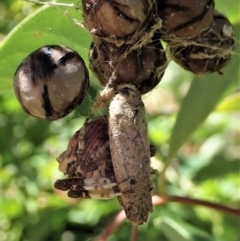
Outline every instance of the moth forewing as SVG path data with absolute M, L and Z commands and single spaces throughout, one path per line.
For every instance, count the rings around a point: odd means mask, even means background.
M 57 159 L 57 160 L 59 163 L 59 171 L 63 172 L 65 174 L 67 173 L 67 169 L 70 162 L 76 161 L 76 154 L 78 150 L 78 141 L 79 131 L 77 131 L 72 137 L 69 142 L 68 147 L 67 145 L 67 150 L 62 153 Z
M 147 221 L 149 212 L 152 212 L 152 202 L 151 195 L 152 185 L 150 177 L 151 173 L 150 164 L 150 151 L 147 128 L 145 117 L 145 109 L 139 91 L 132 84 L 126 84 L 118 87 L 117 92 L 110 105 L 109 110 L 109 140 L 113 166 L 116 179 L 119 188 L 122 195 L 118 197 L 120 203 L 123 207 L 128 218 L 133 224 L 139 225 Z
M 59 165 L 59 170 L 68 176 L 68 179 L 57 180 L 54 185 L 57 190 L 68 191 L 68 196 L 72 198 L 84 198 L 105 199 L 109 199 L 121 195 L 117 186 L 111 160 L 111 156 L 109 147 L 108 130 L 108 119 L 103 117 L 90 121 L 86 120 L 82 128 L 74 134 L 70 140 L 66 151 L 61 154 L 58 159 Z

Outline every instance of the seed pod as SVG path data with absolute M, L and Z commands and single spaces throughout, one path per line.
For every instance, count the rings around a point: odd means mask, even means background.
M 213 18 L 214 4 L 214 0 L 186 0 L 182 1 L 174 0 L 162 0 L 157 2 L 157 9 L 159 17 L 163 20 L 162 37 L 165 41 L 169 42 L 174 41 L 174 37 L 181 38 L 192 38 L 197 35 L 201 32 L 209 28 Z
M 85 23 L 86 28 L 90 30 L 91 33 L 95 34 L 100 37 L 117 38 L 125 38 L 132 35 L 137 36 L 141 36 L 147 25 L 149 21 L 152 14 L 151 10 L 153 5 L 153 0 L 114 0 L 110 1 L 104 0 L 83 0 L 83 16 Z
M 142 48 L 136 49 L 131 50 L 132 45 L 125 45 L 119 48 L 104 42 L 98 46 L 92 45 L 89 56 L 90 60 L 90 68 L 104 86 L 108 83 L 109 79 L 114 76 L 117 84 L 130 83 L 134 84 L 139 90 L 143 94 L 148 92 L 151 90 L 160 82 L 165 70 L 167 66 L 167 62 L 165 52 L 159 40 L 155 39 L 152 42 L 148 43 Z
M 111 156 L 109 147 L 108 126 L 108 120 L 105 118 L 99 118 L 89 122 L 87 120 L 82 128 L 74 134 L 69 143 L 66 151 L 61 154 L 58 159 L 59 165 L 59 170 L 67 175 L 69 179 L 57 180 L 55 183 L 55 188 L 65 191 L 68 190 L 68 196 L 74 198 L 83 197 L 84 198 L 109 199 L 121 195 L 117 186 L 111 160 Z
M 81 104 L 87 92 L 89 85 L 89 78 L 88 71 L 82 58 L 74 51 L 67 47 L 55 45 L 48 45 L 38 49 L 26 57 L 18 67 L 14 77 L 14 88 L 16 96 L 24 111 L 33 116 L 41 119 L 50 120 L 55 120 L 63 117 L 67 115 Z
M 153 189 L 150 177 L 151 173 L 150 162 L 150 152 L 144 105 L 141 99 L 141 95 L 134 85 L 126 84 L 117 87 L 118 89 L 115 96 L 112 101 L 109 108 L 109 135 L 111 155 L 116 179 L 119 188 L 122 195 L 117 198 L 123 207 L 128 218 L 134 225 L 139 225 L 147 221 L 149 212 L 152 212 L 152 207 L 151 190 Z
M 223 15 L 215 11 L 214 19 L 208 31 L 197 38 L 186 47 L 185 46 L 173 47 L 172 48 L 170 44 L 170 52 L 175 62 L 185 69 L 190 71 L 196 74 L 204 74 L 208 73 L 217 72 L 221 73 L 220 70 L 227 65 L 231 58 L 234 47 L 235 42 L 233 29 L 231 24 L 227 18 Z

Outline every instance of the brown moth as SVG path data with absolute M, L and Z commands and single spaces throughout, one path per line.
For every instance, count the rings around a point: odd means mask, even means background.
M 113 166 L 118 187 L 122 195 L 117 198 L 123 207 L 128 218 L 134 225 L 139 225 L 147 221 L 149 212 L 152 212 L 152 207 L 151 190 L 153 189 L 150 177 L 151 173 L 150 162 L 150 149 L 148 137 L 147 126 L 145 118 L 145 110 L 140 93 L 134 85 L 128 84 L 118 86 L 114 97 L 110 104 L 109 111 L 109 140 Z
M 99 118 L 89 122 L 86 119 L 86 121 L 81 129 L 74 134 L 69 143 L 66 151 L 61 154 L 58 158 L 59 166 L 59 170 L 68 176 L 68 179 L 58 180 L 55 183 L 55 188 L 64 191 L 68 190 L 68 196 L 74 198 L 82 197 L 83 198 L 108 199 L 121 195 L 117 186 L 113 169 L 109 147 L 108 128 L 108 120 L 105 118 Z

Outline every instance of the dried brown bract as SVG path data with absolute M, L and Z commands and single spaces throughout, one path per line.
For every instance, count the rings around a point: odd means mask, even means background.
M 143 94 L 148 92 L 154 88 L 161 80 L 164 74 L 165 70 L 167 66 L 167 61 L 165 52 L 159 39 L 154 38 L 153 40 L 140 48 L 134 49 L 130 49 L 134 46 L 130 45 L 124 45 L 118 48 L 114 45 L 106 42 L 102 42 L 99 46 L 93 44 L 91 48 L 89 56 L 90 60 L 90 67 L 93 72 L 104 86 L 109 82 L 110 78 L 114 75 L 117 85 L 119 84 L 130 83 L 135 85 L 139 90 Z
M 65 191 L 68 190 L 68 196 L 74 198 L 82 197 L 85 198 L 108 199 L 120 195 L 116 182 L 111 160 L 111 156 L 109 148 L 108 127 L 108 120 L 105 118 L 99 118 L 90 122 L 86 121 L 83 127 L 73 135 L 68 145 L 67 150 L 60 155 L 58 159 L 59 165 L 59 170 L 67 175 L 69 179 L 57 180 L 55 184 L 55 188 Z
M 159 1 L 156 1 L 158 14 L 163 21 L 162 38 L 168 42 L 175 41 L 175 38 L 192 38 L 199 34 L 203 31 L 209 28 L 213 18 L 214 4 L 214 0 L 186 0 L 182 1 L 176 0 L 163 0 Z
M 187 46 L 181 46 L 175 47 L 170 45 L 170 50 L 172 57 L 179 65 L 185 69 L 190 71 L 196 74 L 204 74 L 208 73 L 217 72 L 221 73 L 220 71 L 230 60 L 232 56 L 235 42 L 234 34 L 232 26 L 228 19 L 223 15 L 215 11 L 213 22 L 207 32 L 201 35 L 193 41 Z
M 26 57 L 19 66 L 14 77 L 14 88 L 16 96 L 24 111 L 35 117 L 47 120 L 55 120 L 64 117 L 76 108 L 81 104 L 88 90 L 89 84 L 89 78 L 88 71 L 83 60 L 79 55 L 79 54 L 71 49 L 64 46 L 52 45 L 47 45 L 36 50 Z
M 139 225 L 147 221 L 149 212 L 152 212 L 152 201 L 151 196 L 152 184 L 150 178 L 151 173 L 150 162 L 150 152 L 144 105 L 141 99 L 140 93 L 134 85 L 128 84 L 117 86 L 116 94 L 111 103 L 109 109 L 109 135 L 111 154 L 116 179 L 119 188 L 122 195 L 117 198 L 123 207 L 128 218 L 134 225 Z

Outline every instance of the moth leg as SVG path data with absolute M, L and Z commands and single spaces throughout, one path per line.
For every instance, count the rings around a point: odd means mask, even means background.
M 121 194 L 120 192 L 116 192 L 115 190 L 110 188 L 110 189 L 94 190 L 92 190 L 88 192 L 89 196 L 93 199 L 106 200 L 114 198 L 120 196 Z
M 110 189 L 115 186 L 117 186 L 117 184 L 116 182 L 112 182 L 110 179 L 106 178 L 95 179 L 93 178 L 68 178 L 70 179 L 65 179 L 57 180 L 54 185 L 55 188 L 60 190 L 65 191 L 69 189 L 76 190 L 95 190 L 106 189 Z
M 88 179 L 80 178 L 73 178 L 69 179 L 57 180 L 54 185 L 55 188 L 64 191 L 70 190 L 68 192 L 68 196 L 71 198 L 83 198 L 102 199 L 102 200 L 111 199 L 120 196 L 121 194 L 117 186 L 117 183 L 110 180 L 110 179 L 106 178 L 102 178 L 97 180 L 96 179 L 86 178 Z
M 64 191 L 66 191 L 70 189 L 83 189 L 84 185 L 85 185 L 84 182 L 84 178 L 69 178 L 71 179 L 66 179 L 58 180 L 54 183 L 54 187 L 57 189 Z
M 150 170 L 150 174 L 152 175 L 156 175 L 160 172 L 158 170 L 151 167 Z
M 155 156 L 156 152 L 156 147 L 152 144 L 150 144 L 150 155 L 151 157 Z
M 93 190 L 89 191 L 85 190 L 69 190 L 68 192 L 68 196 L 71 198 L 81 198 L 90 199 L 106 200 L 114 198 L 120 196 L 121 194 L 120 192 L 116 192 L 112 189 L 104 189 L 102 190 Z
M 112 182 L 110 179 L 106 178 L 95 179 L 93 178 L 88 178 L 84 179 L 84 186 L 85 190 L 98 190 L 107 189 L 111 189 L 116 186 L 117 186 L 117 184 L 116 182 Z
M 81 190 L 69 190 L 68 195 L 69 197 L 76 198 L 87 198 L 103 200 L 111 199 L 117 197 L 121 195 L 116 183 L 111 183 L 110 179 L 109 181 L 108 179 L 108 184 L 101 185 L 101 183 L 99 183 L 99 187 L 93 185 L 96 184 L 91 182 L 88 179 L 84 186 Z M 100 180 L 105 183 L 106 183 L 106 180 L 102 180 L 104 179 Z
M 68 197 L 73 198 L 81 198 L 90 199 L 91 197 L 89 194 L 89 192 L 85 190 L 69 190 L 67 194 L 68 194 Z

